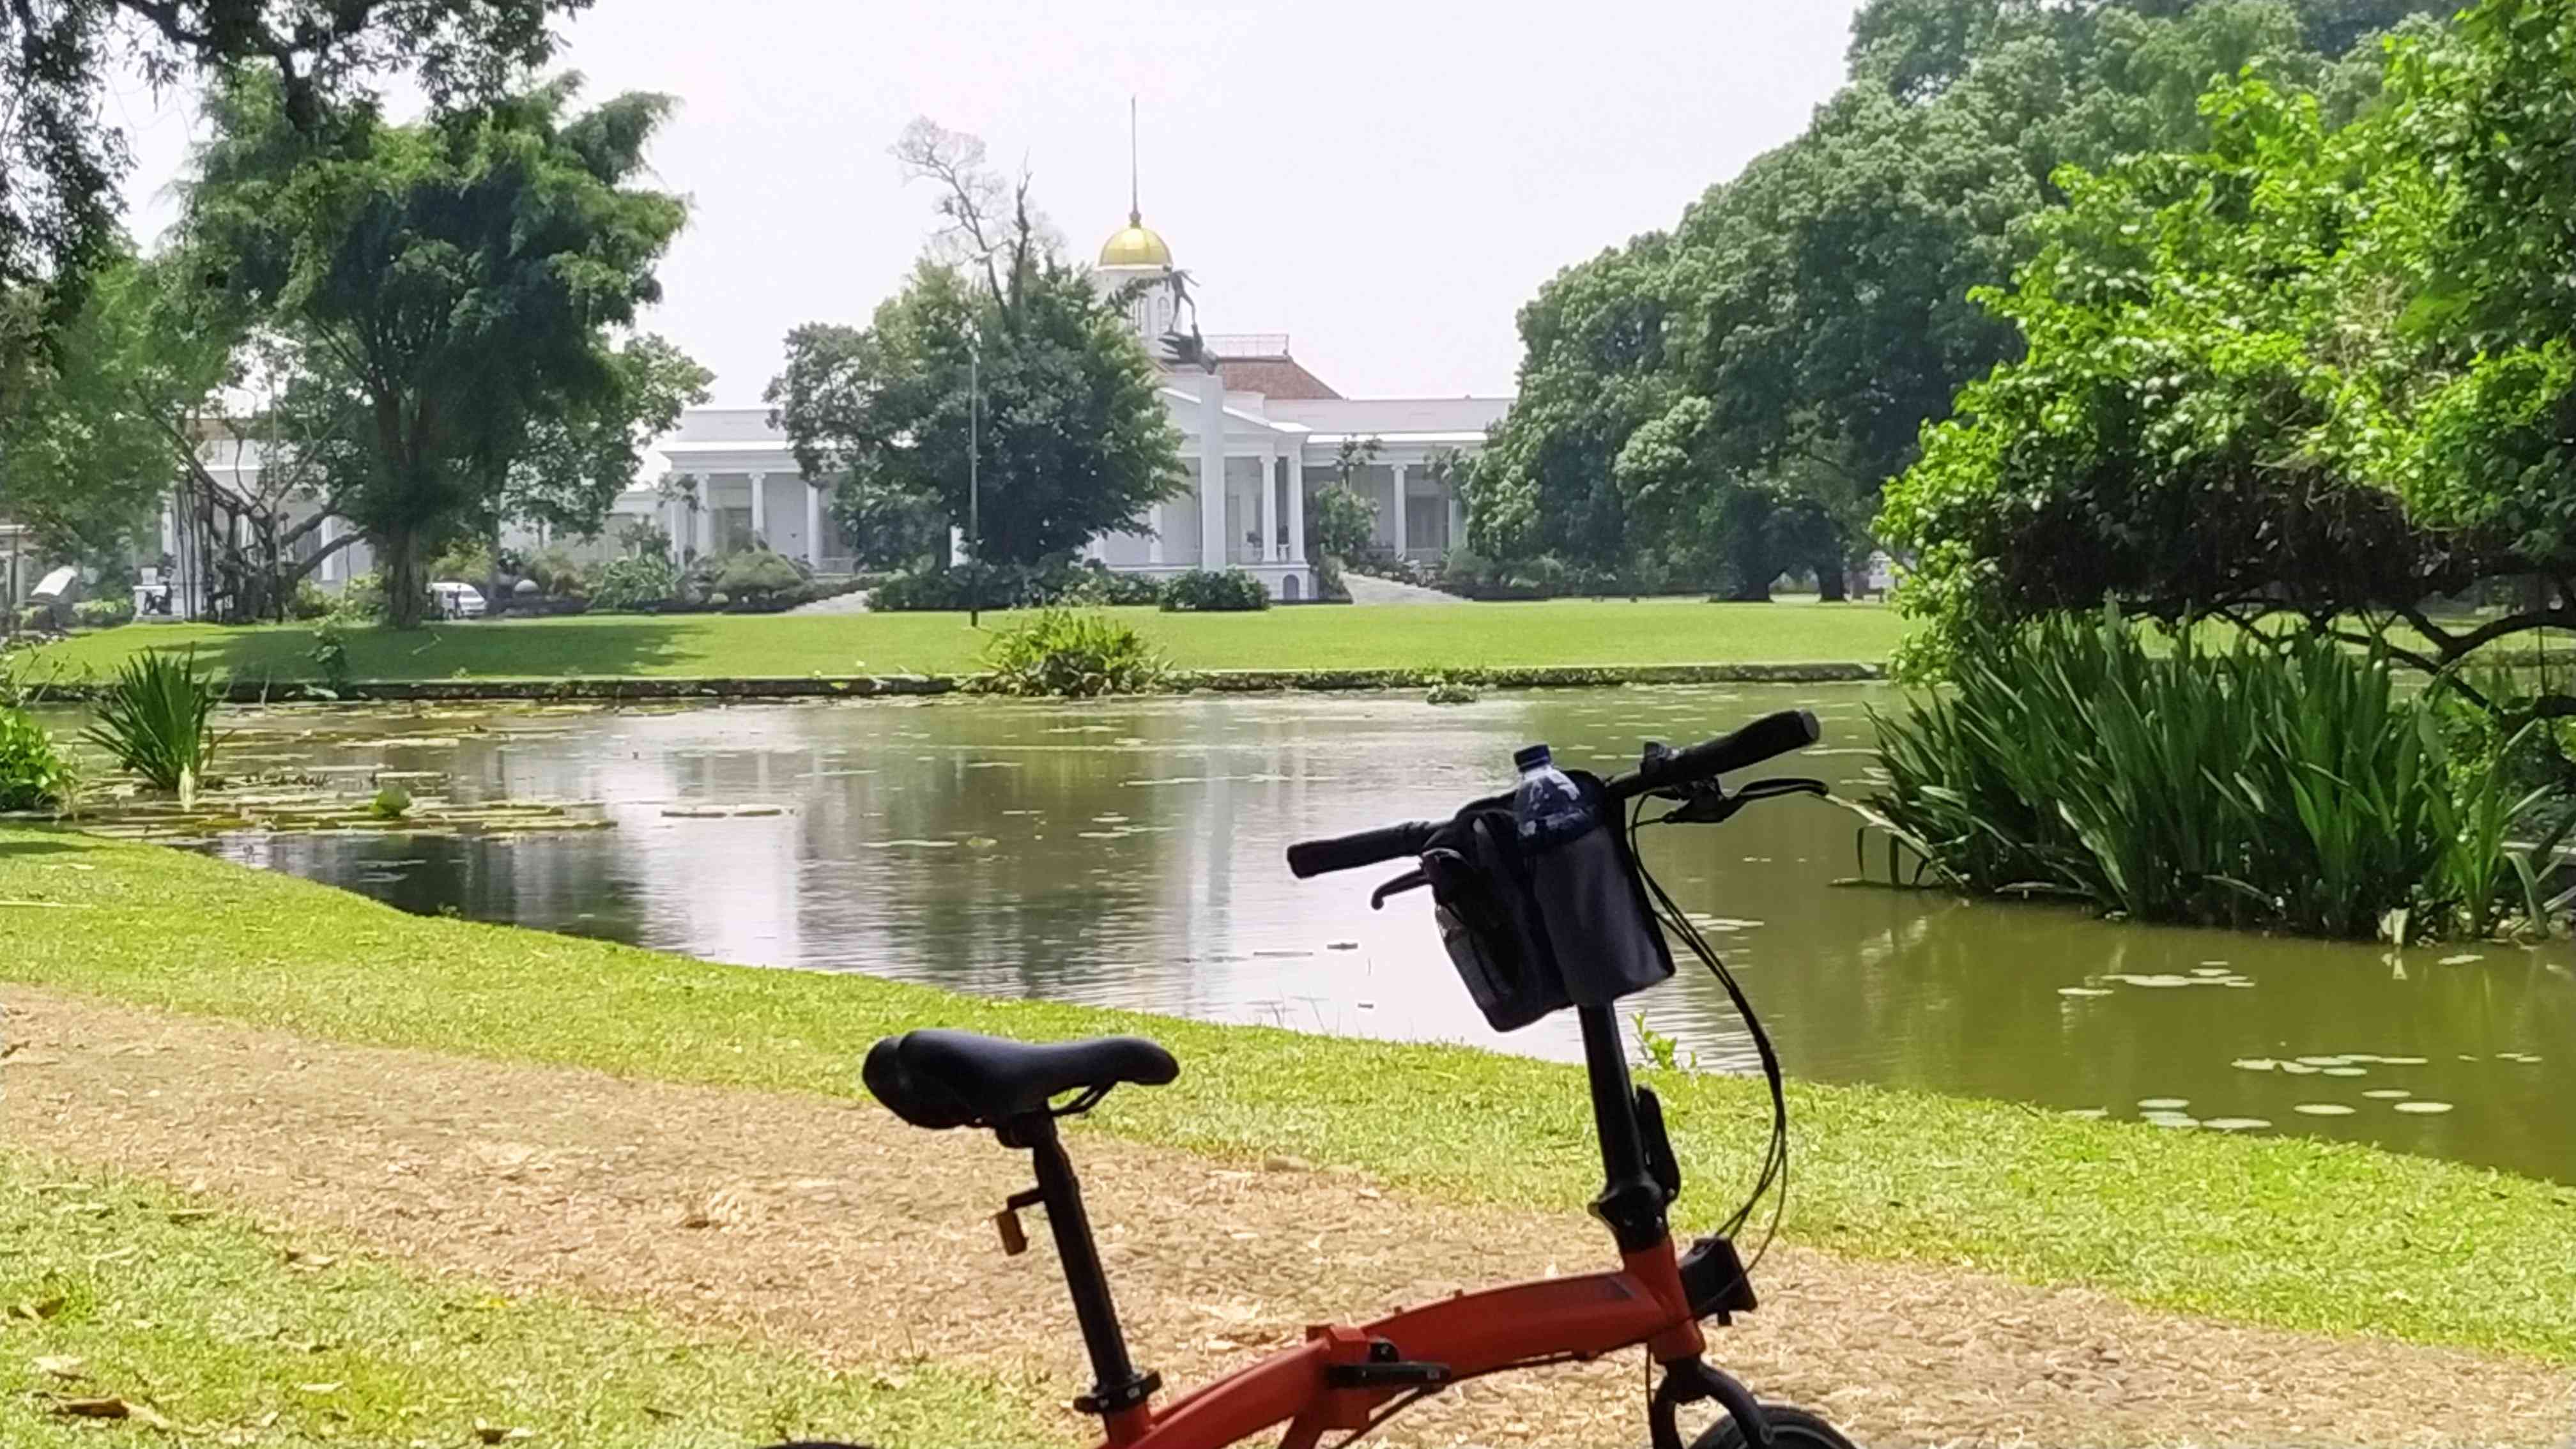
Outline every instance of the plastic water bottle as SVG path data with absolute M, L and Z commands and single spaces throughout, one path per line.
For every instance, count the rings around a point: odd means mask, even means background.
M 1546 744 L 1534 744 L 1515 753 L 1514 760 L 1521 773 L 1514 797 L 1514 816 L 1522 850 L 1532 852 L 1547 850 L 1588 833 L 1596 822 L 1576 784 L 1552 763 L 1552 753 Z

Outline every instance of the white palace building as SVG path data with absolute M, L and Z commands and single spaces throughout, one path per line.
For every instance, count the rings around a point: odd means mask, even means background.
M 1167 365 L 1160 392 L 1180 433 L 1190 490 L 1153 508 L 1142 529 L 1096 539 L 1086 552 L 1115 570 L 1161 575 L 1235 566 L 1254 574 L 1282 601 L 1314 598 L 1317 583 L 1305 525 L 1313 493 L 1338 481 L 1337 454 L 1347 439 L 1375 440 L 1378 449 L 1353 484 L 1376 502 L 1378 544 L 1412 560 L 1435 561 L 1464 538 L 1463 502 L 1435 459 L 1479 450 L 1511 398 L 1362 399 L 1345 397 L 1296 362 L 1285 334 L 1206 337 L 1216 371 Z M 824 488 L 804 481 L 784 434 L 770 425 L 765 406 L 688 409 L 674 433 L 656 442 L 641 471 L 644 481 L 620 496 L 600 533 L 586 540 L 551 539 L 514 531 L 503 542 L 520 549 L 559 543 L 584 559 L 614 556 L 621 525 L 640 519 L 665 529 L 682 555 L 724 554 L 761 542 L 828 575 L 852 571 L 851 552 L 830 519 Z M 1179 293 L 1170 247 L 1133 212 L 1100 250 L 1096 274 L 1104 293 L 1144 281 L 1130 309 L 1136 330 L 1158 356 L 1175 324 Z M 181 616 L 195 614 L 201 597 L 171 512 L 164 511 L 162 553 L 178 556 L 173 603 Z M 248 486 L 258 471 L 257 444 L 209 443 L 206 461 L 218 475 Z M 360 542 L 324 561 L 316 576 L 330 590 L 374 565 Z M 344 531 L 331 519 L 316 544 Z
M 1380 447 L 1355 483 L 1378 504 L 1378 542 L 1411 559 L 1434 560 L 1464 539 L 1463 505 L 1452 482 L 1427 466 L 1443 452 L 1472 453 L 1509 406 L 1510 398 L 1360 399 L 1344 397 L 1295 361 L 1285 334 L 1207 337 L 1218 371 L 1166 367 L 1161 393 L 1180 433 L 1193 489 L 1152 509 L 1143 530 L 1096 539 L 1088 553 L 1113 569 L 1154 574 L 1237 566 L 1257 575 L 1279 599 L 1312 598 L 1316 584 L 1304 526 L 1310 497 L 1337 480 L 1335 457 L 1346 438 L 1375 439 Z M 726 552 L 758 539 L 827 573 L 848 570 L 847 554 L 831 531 L 819 489 L 803 482 L 784 436 L 768 424 L 766 408 L 701 408 L 687 412 L 677 433 L 656 446 L 670 474 L 701 506 L 648 489 L 631 492 L 616 504 L 621 515 L 653 517 L 696 552 Z M 1146 281 L 1130 310 L 1138 333 L 1158 355 L 1177 318 L 1173 257 L 1164 239 L 1134 215 L 1102 247 L 1095 273 L 1104 292 Z

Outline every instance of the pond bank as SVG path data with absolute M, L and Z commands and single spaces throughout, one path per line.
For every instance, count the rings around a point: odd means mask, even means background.
M 327 689 L 307 679 L 272 680 L 234 676 L 221 683 L 227 701 L 242 704 L 330 702 L 520 702 L 810 699 L 938 696 L 966 691 L 978 676 L 967 674 L 891 675 L 815 675 L 802 676 L 473 678 L 354 681 Z M 1211 669 L 1174 671 L 1167 692 L 1233 694 L 1419 689 L 1450 680 L 1493 689 L 1554 689 L 1643 685 L 1863 683 L 1885 679 L 1883 665 L 1854 662 L 1718 663 L 1720 664 L 1340 669 Z M 104 691 L 105 685 L 87 680 L 43 685 L 45 696 L 67 702 L 87 701 Z
M 0 959 L 0 977 L 355 1043 L 607 1069 L 626 1076 L 848 1099 L 855 1062 L 877 1035 L 930 1023 L 1038 1037 L 1145 1030 L 1173 1047 L 1186 1065 L 1180 1088 L 1126 1095 L 1097 1132 L 1256 1165 L 1277 1154 L 1356 1170 L 1437 1203 L 1577 1209 L 1594 1191 L 1579 1073 L 1569 1066 L 1452 1047 L 1406 1045 L 1146 1017 L 1132 1013 L 967 997 L 859 976 L 748 970 L 591 941 L 403 914 L 345 893 L 212 860 L 48 830 L 0 828 L 0 896 L 17 950 Z M 2492 1172 L 2312 1140 L 2224 1138 L 1904 1092 L 1794 1084 L 1798 1188 L 1786 1229 L 1793 1240 L 1855 1258 L 1962 1264 L 2036 1285 L 2082 1285 L 2146 1305 L 2312 1332 L 2363 1334 L 2576 1359 L 2576 1190 Z M 1694 1174 L 1684 1222 L 1703 1226 L 1731 1206 L 1754 1159 L 1766 1115 L 1757 1083 L 1658 1071 L 1681 1157 Z M 1418 1130 L 1436 1102 L 1445 1131 Z
M 202 1182 L 208 1196 L 346 1235 L 387 1255 L 520 1291 L 568 1290 L 607 1305 L 641 1303 L 820 1358 L 860 1385 L 937 1371 L 1060 1403 L 1082 1388 L 1077 1335 L 1047 1254 L 1005 1258 L 982 1220 L 1025 1169 L 981 1133 L 927 1133 L 829 1099 L 367 1047 L 34 991 L 16 993 L 13 1029 L 28 1044 L 19 1132 L 41 1150 L 169 1180 Z M 2551 1444 L 2564 1425 L 2566 1375 L 2529 1359 L 2210 1323 L 1940 1265 L 1875 1263 L 1784 1247 L 1760 1265 L 1761 1310 L 1711 1336 L 1716 1356 L 1769 1397 L 1822 1405 L 1865 1442 L 1973 1444 L 2428 1443 L 2425 1404 L 2470 1405 L 2479 1444 Z M 1137 1358 L 1184 1388 L 1297 1340 L 1306 1322 L 1361 1316 L 1480 1283 L 1568 1272 L 1610 1257 L 1606 1234 L 1572 1207 L 1445 1202 L 1281 1153 L 1246 1162 L 1085 1132 L 1074 1149 Z M 1639 1442 L 1644 1429 L 1632 1355 L 1588 1367 L 1466 1386 L 1394 1421 L 1391 1443 Z M 1168 1090 L 1122 1089 L 1099 1112 L 1112 1127 L 1161 1099 L 1195 1096 L 1197 1060 Z M 901 1443 L 883 1416 L 840 1431 Z M 1047 1426 L 1070 1442 L 1081 1426 L 1059 1408 Z M 554 1443 L 555 1422 L 514 1420 Z M 832 1428 L 798 1404 L 795 1424 Z

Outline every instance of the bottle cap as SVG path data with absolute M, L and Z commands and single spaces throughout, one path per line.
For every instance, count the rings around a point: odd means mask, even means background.
M 1552 763 L 1552 754 L 1549 746 L 1543 743 L 1527 746 L 1517 751 L 1513 757 L 1516 768 L 1524 771 Z

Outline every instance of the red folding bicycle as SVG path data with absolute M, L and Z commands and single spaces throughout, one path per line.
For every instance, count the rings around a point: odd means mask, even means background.
M 1819 729 L 1811 713 L 1771 715 L 1720 739 L 1677 752 L 1650 745 L 1639 770 L 1607 781 L 1577 775 L 1602 822 L 1619 879 L 1552 882 L 1550 858 L 1516 855 L 1505 831 L 1510 797 L 1474 802 L 1450 822 L 1412 822 L 1291 847 L 1288 863 L 1300 878 L 1412 856 L 1421 864 L 1377 894 L 1430 886 L 1453 958 L 1495 1024 L 1523 1024 L 1562 1006 L 1577 1011 L 1606 1184 L 1592 1205 L 1621 1254 L 1616 1271 L 1503 1286 L 1397 1312 L 1369 1323 L 1314 1325 L 1302 1342 L 1158 1408 L 1159 1378 L 1132 1363 L 1097 1253 L 1075 1173 L 1058 1135 L 1057 1119 L 1090 1111 L 1116 1086 L 1172 1083 L 1179 1065 L 1161 1045 L 1131 1036 L 1036 1045 L 945 1030 L 918 1030 L 877 1043 L 864 1065 L 867 1088 L 905 1121 L 928 1128 L 982 1127 L 1033 1158 L 1036 1186 L 1010 1198 L 997 1220 L 1008 1253 L 1024 1249 L 1017 1213 L 1042 1206 L 1059 1254 L 1095 1379 L 1074 1407 L 1103 1420 L 1106 1449 L 1220 1449 L 1284 1424 L 1283 1449 L 1315 1449 L 1328 1433 L 1345 1445 L 1430 1393 L 1481 1376 L 1645 1348 L 1663 1371 L 1648 1408 L 1655 1449 L 1681 1449 L 1680 1406 L 1713 1400 L 1726 1416 L 1695 1439 L 1693 1449 L 1778 1445 L 1849 1449 L 1849 1441 L 1811 1412 L 1761 1402 L 1735 1378 L 1706 1362 L 1702 1322 L 1753 1309 L 1756 1300 L 1734 1240 L 1765 1193 L 1785 1192 L 1786 1119 L 1777 1060 L 1733 980 L 1636 858 L 1634 834 L 1643 823 L 1717 823 L 1750 801 L 1825 788 L 1812 780 L 1764 780 L 1728 794 L 1718 777 L 1815 742 Z M 1677 1253 L 1666 1218 L 1681 1181 L 1656 1095 L 1633 1082 L 1610 997 L 1638 987 L 1634 972 L 1608 987 L 1587 979 L 1582 953 L 1607 954 L 1627 930 L 1672 969 L 1657 923 L 1718 973 L 1748 1023 L 1770 1082 L 1774 1113 L 1771 1148 L 1751 1198 L 1717 1231 Z M 1633 922 L 1605 919 L 1603 910 L 1634 912 Z M 1657 799 L 1670 806 L 1649 819 L 1643 809 Z

